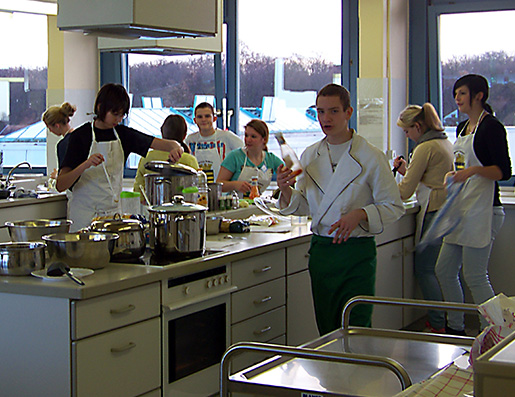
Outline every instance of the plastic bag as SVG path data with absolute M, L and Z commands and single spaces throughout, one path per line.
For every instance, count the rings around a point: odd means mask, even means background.
M 491 325 L 487 327 L 478 335 L 473 343 L 470 354 L 470 363 L 473 364 L 474 360 L 481 355 L 497 344 L 510 334 L 515 331 L 515 298 L 510 298 L 501 293 L 478 306 L 478 310 Z

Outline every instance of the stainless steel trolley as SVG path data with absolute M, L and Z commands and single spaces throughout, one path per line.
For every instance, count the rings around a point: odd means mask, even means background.
M 391 305 L 461 311 L 477 312 L 477 305 L 375 297 L 358 296 L 349 301 L 343 310 L 342 319 L 342 328 L 297 347 L 257 343 L 238 343 L 230 347 L 225 353 L 221 361 L 220 395 L 227 396 L 231 393 L 246 393 L 256 396 L 300 396 L 305 397 L 340 396 L 392 396 L 417 382 L 427 379 L 435 373 L 469 351 L 474 338 L 468 337 L 348 326 L 350 311 L 357 304 Z M 251 367 L 230 375 L 230 363 L 235 355 L 250 352 L 259 353 L 269 358 Z

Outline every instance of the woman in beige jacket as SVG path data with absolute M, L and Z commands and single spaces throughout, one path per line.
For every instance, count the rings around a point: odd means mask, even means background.
M 429 226 L 436 212 L 443 204 L 446 198 L 444 179 L 446 173 L 453 170 L 453 163 L 454 159 L 452 145 L 443 131 L 444 129 L 434 107 L 429 103 L 425 103 L 422 107 L 417 105 L 411 105 L 404 109 L 399 116 L 397 123 L 404 131 L 407 137 L 416 143 L 410 162 L 408 167 L 405 160 L 399 157 L 394 160 L 394 165 L 404 177 L 398 186 L 403 200 L 407 200 L 416 192 L 417 199 L 421 207 L 417 217 L 416 244 L 422 234 Z M 420 252 L 415 252 L 415 275 L 422 291 L 424 299 L 429 300 L 442 301 L 442 295 L 438 281 L 435 275 L 435 266 L 441 246 L 441 240 L 439 244 L 428 246 Z M 441 333 L 445 333 L 445 313 L 441 311 L 429 310 L 428 315 L 429 319 L 426 325 L 428 331 Z

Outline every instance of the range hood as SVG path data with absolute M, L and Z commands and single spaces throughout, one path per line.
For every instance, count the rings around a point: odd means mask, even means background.
M 146 39 L 142 38 L 137 40 L 102 37 L 98 37 L 98 49 L 103 52 L 115 52 L 164 55 L 204 54 L 209 53 L 221 53 L 223 49 L 222 36 L 223 38 L 222 12 L 217 14 L 218 33 L 213 37 L 182 38 L 164 39 Z M 216 0 L 218 9 L 222 10 L 222 0 Z
M 218 0 L 58 0 L 58 6 L 57 25 L 60 30 L 71 31 L 78 31 L 88 34 L 94 34 L 100 36 L 137 39 L 141 37 L 154 38 L 193 37 L 206 37 L 215 36 L 219 29 L 217 14 L 223 12 L 217 7 Z

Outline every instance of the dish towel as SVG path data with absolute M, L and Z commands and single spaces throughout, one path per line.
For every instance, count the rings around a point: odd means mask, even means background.
M 472 369 L 459 369 L 456 365 L 452 364 L 434 376 L 424 381 L 414 384 L 400 393 L 396 394 L 395 397 L 416 397 L 473 397 L 473 373 Z

